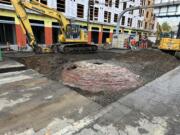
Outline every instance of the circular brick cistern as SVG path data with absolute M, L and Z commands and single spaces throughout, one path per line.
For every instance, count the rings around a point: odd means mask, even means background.
M 121 66 L 96 60 L 97 61 L 84 61 L 76 62 L 66 65 L 62 73 L 62 78 L 64 85 L 67 85 L 71 87 L 79 88 L 79 89 L 95 93 L 102 91 L 117 91 L 135 88 L 141 84 L 141 81 L 139 76 L 133 73 L 126 68 L 122 67 Z

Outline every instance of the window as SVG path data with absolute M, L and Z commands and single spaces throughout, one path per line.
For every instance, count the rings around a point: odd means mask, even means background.
M 16 44 L 16 36 L 15 29 L 15 25 L 13 24 L 0 23 L 0 34 L 1 32 L 0 37 L 0 46 L 8 43 L 12 44 Z M 10 17 L 0 16 L 0 20 L 4 21 L 8 21 L 14 23 L 15 21 L 14 19 L 16 18 Z
M 132 25 L 132 20 L 133 22 L 132 18 L 128 18 L 128 25 L 126 25 L 131 27 Z
M 128 26 L 130 26 L 130 24 L 131 18 L 128 18 Z
M 127 2 L 124 2 L 123 5 L 123 10 L 125 10 L 127 6 Z
M 40 0 L 39 2 L 43 4 L 47 5 L 47 0 Z
M 113 33 L 116 33 L 116 29 L 113 29 Z M 119 30 L 119 34 L 120 33 L 123 31 Z
M 118 20 L 118 14 L 114 14 L 114 22 L 117 22 Z
M 136 27 L 141 28 L 142 26 L 142 21 L 140 20 L 138 20 L 138 26 Z
M 125 16 L 123 16 L 122 19 L 121 25 L 125 25 Z
M 142 11 L 144 10 L 140 9 L 139 12 L 140 17 L 143 16 Z
M 145 3 L 145 0 L 142 0 L 142 4 L 144 7 Z
M 111 12 L 105 11 L 104 12 L 104 22 L 106 22 L 110 23 L 111 21 Z
M 94 20 L 97 21 L 98 21 L 99 8 L 95 7 L 94 10 Z
M 147 22 L 145 22 L 145 29 L 147 29 Z
M 112 7 L 112 0 L 109 0 L 109 7 Z
M 108 14 L 108 12 L 106 11 L 104 11 L 104 22 L 107 22 Z
M 89 0 L 89 5 L 92 6 L 95 4 L 94 1 L 95 0 Z
M 147 19 L 149 15 L 149 12 L 147 10 L 146 17 Z
M 9 0 L 0 0 L 0 3 L 3 4 L 11 5 L 11 1 Z
M 113 7 L 112 6 L 112 0 L 105 0 L 105 6 Z
M 144 10 L 142 10 L 142 16 L 144 16 Z
M 151 3 L 151 1 L 148 1 L 148 5 L 152 4 Z
M 140 0 L 140 5 L 143 5 L 143 0 Z
M 133 10 L 128 12 L 130 13 L 128 14 L 133 14 Z M 133 5 L 129 5 L 129 8 L 133 7 L 131 6 Z
M 95 0 L 95 3 L 98 4 L 99 4 L 99 0 Z
M 99 9 L 99 8 L 92 6 L 90 6 L 90 20 L 95 21 L 93 20 L 98 21 Z
M 77 5 L 77 17 L 82 18 L 84 17 L 84 5 L 78 4 Z
M 61 12 L 65 12 L 65 0 L 57 0 L 57 10 Z
M 89 13 L 90 11 L 90 18 L 89 16 L 90 20 L 95 20 L 93 19 L 94 17 L 94 7 L 92 6 L 91 5 L 89 11 L 90 9 Z
M 118 8 L 119 8 L 119 0 L 115 0 L 115 7 Z

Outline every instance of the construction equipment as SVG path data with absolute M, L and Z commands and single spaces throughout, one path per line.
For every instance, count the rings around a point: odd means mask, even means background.
M 64 53 L 71 52 L 95 52 L 98 48 L 96 45 L 92 44 L 88 44 L 88 38 L 87 33 L 86 33 L 82 30 L 81 30 L 80 26 L 76 24 L 72 24 L 70 20 L 65 17 L 62 13 L 43 4 L 35 0 L 11 0 L 11 2 L 15 9 L 16 14 L 19 20 L 24 33 L 27 37 L 29 45 L 31 46 L 36 53 L 53 52 L 66 52 Z M 38 12 L 39 13 L 55 19 L 58 21 L 61 33 L 61 34 L 58 35 L 58 41 L 60 41 L 56 44 L 51 45 L 51 48 L 44 48 L 37 44 L 31 25 L 27 14 L 26 9 L 27 9 Z
M 177 34 L 172 33 L 174 32 L 166 33 L 162 33 L 161 36 L 162 37 L 160 43 L 159 49 L 163 51 L 174 53 L 177 58 L 180 58 L 180 22 L 179 25 L 178 29 Z

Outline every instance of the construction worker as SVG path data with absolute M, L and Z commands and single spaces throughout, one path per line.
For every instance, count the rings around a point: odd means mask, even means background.
M 148 48 L 147 43 L 147 37 L 145 36 L 143 36 L 141 42 L 142 40 L 140 47 L 141 48 L 146 49 L 144 48 Z
M 136 44 L 138 42 L 134 39 L 136 38 L 132 38 L 130 42 L 131 48 L 133 50 L 137 49 L 136 48 Z
M 130 49 L 129 42 L 127 38 L 124 40 L 124 47 L 128 49 Z

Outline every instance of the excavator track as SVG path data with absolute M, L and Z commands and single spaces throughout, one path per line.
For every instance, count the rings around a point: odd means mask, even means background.
M 59 49 L 61 53 L 93 53 L 97 51 L 98 50 L 98 46 L 93 44 L 62 44 L 64 45 L 60 45 Z

